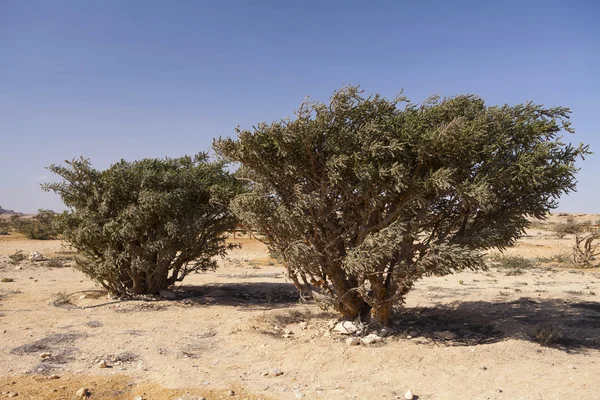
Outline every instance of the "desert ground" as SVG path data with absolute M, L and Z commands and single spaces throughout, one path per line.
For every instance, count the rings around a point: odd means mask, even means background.
M 150 298 L 132 301 L 113 299 L 81 273 L 69 267 L 51 267 L 48 261 L 12 263 L 8 256 L 21 249 L 25 255 L 37 250 L 47 258 L 68 258 L 71 254 L 61 241 L 32 241 L 15 234 L 0 237 L 0 398 L 35 399 L 73 399 L 80 388 L 88 389 L 89 399 L 333 399 L 402 399 L 409 389 L 421 400 L 482 399 L 600 399 L 600 268 L 575 269 L 559 257 L 567 253 L 574 239 L 568 235 L 561 240 L 546 229 L 532 229 L 504 254 L 521 256 L 533 262 L 520 268 L 505 268 L 500 257 L 493 258 L 489 270 L 422 279 L 407 296 L 405 306 L 397 312 L 387 329 L 374 331 L 378 338 L 371 344 L 357 340 L 348 345 L 349 336 L 336 331 L 337 315 L 300 298 L 277 261 L 269 257 L 266 247 L 259 241 L 245 237 L 234 240 L 243 246 L 222 259 L 218 271 L 191 275 L 173 290 L 177 299 Z M 598 220 L 600 216 L 576 215 L 577 221 Z M 553 215 L 549 223 L 558 221 L 566 215 Z

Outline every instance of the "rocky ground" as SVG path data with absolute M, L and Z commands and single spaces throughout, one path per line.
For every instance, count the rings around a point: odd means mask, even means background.
M 133 302 L 111 299 L 83 275 L 68 267 L 72 254 L 57 241 L 29 241 L 16 237 L 0 237 L 0 396 L 28 399 L 73 399 L 80 395 L 95 399 L 341 399 L 450 399 L 600 399 L 600 296 L 600 270 L 576 270 L 551 260 L 567 246 L 569 238 L 559 240 L 543 232 L 533 232 L 508 253 L 545 258 L 531 267 L 506 269 L 499 260 L 489 271 L 423 279 L 408 296 L 406 306 L 385 329 L 337 319 L 336 315 L 304 302 L 284 276 L 282 267 L 268 257 L 265 247 L 255 240 L 240 239 L 244 247 L 229 254 L 217 272 L 193 275 L 170 293 Z M 20 249 L 27 255 L 36 250 L 46 258 L 60 258 L 60 262 L 22 260 L 15 264 L 8 256 Z

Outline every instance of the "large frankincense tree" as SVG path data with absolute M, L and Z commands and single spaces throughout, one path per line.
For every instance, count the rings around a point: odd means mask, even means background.
M 57 192 L 71 212 L 65 212 L 61 218 L 64 239 L 79 252 L 76 267 L 114 294 L 154 294 L 181 280 L 192 272 L 216 268 L 215 256 L 224 256 L 226 249 L 225 232 L 235 227 L 235 219 L 227 207 L 240 185 L 225 169 L 222 162 L 209 162 L 205 153 L 193 157 L 183 157 L 175 159 L 147 159 L 133 162 L 121 161 L 102 171 L 95 170 L 87 159 L 76 159 L 63 166 L 52 165 L 48 168 L 62 178 L 62 182 L 43 185 L 44 190 Z
M 547 108 L 530 103 L 516 106 L 486 106 L 483 100 L 473 95 L 463 95 L 451 98 L 432 97 L 421 104 L 414 104 L 401 97 L 391 101 L 377 95 L 364 99 L 357 87 L 349 86 L 335 92 L 329 104 L 304 102 L 293 120 L 259 124 L 254 130 L 238 130 L 238 139 L 218 139 L 213 145 L 219 154 L 242 165 L 236 175 L 250 184 L 251 190 L 236 197 L 232 204 L 235 213 L 246 223 L 260 230 L 271 250 L 282 256 L 291 278 L 302 292 L 311 293 L 317 301 L 332 306 L 347 318 L 375 318 L 382 323 L 387 322 L 394 305 L 400 304 L 415 281 L 423 276 L 448 274 L 454 271 L 483 268 L 482 251 L 492 248 L 504 248 L 513 244 L 528 224 L 526 216 L 543 218 L 549 210 L 555 208 L 560 195 L 575 189 L 576 159 L 588 153 L 586 145 L 574 146 L 561 142 L 562 131 L 572 132 L 568 120 L 569 110 L 561 107 Z

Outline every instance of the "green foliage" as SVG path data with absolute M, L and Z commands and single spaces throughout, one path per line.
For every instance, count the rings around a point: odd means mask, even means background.
M 8 220 L 6 219 L 0 218 L 0 235 L 8 235 L 10 231 L 11 226 Z
M 13 222 L 17 230 L 18 231 L 23 234 L 29 239 L 40 240 L 46 240 L 57 239 L 59 235 L 58 226 L 56 223 L 57 214 L 51 210 L 39 209 L 37 215 L 32 218 L 15 218 Z
M 335 92 L 329 104 L 305 102 L 299 109 L 294 120 L 258 124 L 253 130 L 237 130 L 238 139 L 219 139 L 213 145 L 219 154 L 241 164 L 238 177 L 250 183 L 251 191 L 236 197 L 231 206 L 243 222 L 263 233 L 271 252 L 281 254 L 291 278 L 302 292 L 313 294 L 320 304 L 332 306 L 347 318 L 369 318 L 371 313 L 381 322 L 387 321 L 394 304 L 400 303 L 417 279 L 430 275 L 442 275 L 462 270 L 485 268 L 480 250 L 510 247 L 528 225 L 527 217 L 544 218 L 549 210 L 557 207 L 557 197 L 575 188 L 576 159 L 588 153 L 586 146 L 574 147 L 559 141 L 563 131 L 571 132 L 566 107 L 547 108 L 529 103 L 515 106 L 486 106 L 483 100 L 473 95 L 445 98 L 433 97 L 420 104 L 414 104 L 401 97 L 391 101 L 376 95 L 364 99 L 358 88 L 351 86 Z
M 61 268 L 65 267 L 65 262 L 63 259 L 59 258 L 51 258 L 46 262 L 45 266 L 49 268 Z
M 15 265 L 22 261 L 26 259 L 26 257 L 22 252 L 22 250 L 19 250 L 14 253 L 10 255 L 9 256 L 9 260 L 10 258 L 12 264 Z
M 520 256 L 511 255 L 507 255 L 499 253 L 495 253 L 490 258 L 494 266 L 501 268 L 510 270 L 507 275 L 514 275 L 521 273 L 525 269 L 529 269 L 533 268 L 537 266 L 537 262 L 535 259 L 531 259 Z M 516 271 L 515 273 L 511 273 L 510 271 Z
M 146 159 L 134 162 L 120 161 L 104 171 L 95 170 L 87 159 L 78 159 L 68 162 L 66 167 L 53 165 L 48 168 L 63 178 L 63 182 L 44 185 L 44 190 L 57 192 L 71 210 L 60 217 L 64 239 L 83 256 L 75 259 L 77 267 L 113 294 L 154 294 L 183 279 L 192 272 L 216 269 L 215 256 L 224 256 L 227 248 L 224 233 L 235 226 L 235 220 L 226 207 L 241 186 L 225 170 L 222 162 L 209 162 L 206 154 L 194 156 L 174 159 Z

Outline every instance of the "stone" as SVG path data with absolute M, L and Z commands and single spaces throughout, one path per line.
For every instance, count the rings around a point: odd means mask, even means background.
M 40 357 L 42 360 L 47 359 L 53 356 L 52 355 L 50 352 L 44 352 L 40 354 Z
M 84 294 L 80 296 L 80 297 L 78 298 L 82 300 L 87 298 L 88 297 Z
M 304 394 L 300 392 L 296 392 L 295 395 L 296 398 L 299 399 L 303 398 L 304 396 Z
M 379 336 L 384 337 L 390 336 L 391 335 L 395 333 L 395 330 L 389 327 L 383 327 L 379 332 Z
M 30 252 L 29 258 L 28 256 L 29 261 L 44 261 L 45 259 L 43 255 L 41 253 L 37 252 L 32 252 L 31 254 Z
M 380 342 L 384 339 L 379 336 L 375 334 L 369 334 L 361 339 L 361 342 L 364 344 L 369 345 L 375 343 Z
M 17 397 L 19 395 L 18 392 L 8 392 L 7 397 L 12 398 Z
M 231 390 L 229 390 L 228 393 L 229 396 L 235 396 L 235 391 Z
M 268 375 L 271 377 L 275 377 L 283 375 L 283 372 L 278 368 L 273 368 L 269 371 Z
M 414 330 L 412 330 L 408 332 L 408 335 L 412 337 L 414 337 L 418 336 L 418 331 Z
M 175 293 L 171 291 L 167 290 L 159 290 L 159 295 L 165 299 L 168 300 L 175 300 L 177 297 Z
M 414 399 L 414 395 L 412 391 L 412 390 L 409 389 L 404 395 L 404 399 L 408 400 L 412 400 Z
M 88 388 L 83 387 L 79 389 L 78 389 L 75 394 L 77 398 L 87 398 L 90 394 L 90 392 Z
M 361 341 L 361 340 L 355 337 L 351 337 L 346 339 L 346 344 L 351 346 L 355 346 L 360 345 Z
M 332 329 L 336 332 L 343 334 L 349 335 L 354 334 L 359 331 L 359 328 L 351 321 L 341 321 Z
M 135 400 L 144 400 L 143 396 L 136 396 L 132 399 Z
M 97 364 L 99 368 L 108 368 L 108 363 L 104 360 L 102 360 Z
M 438 338 L 444 340 L 451 340 L 455 339 L 457 335 L 455 333 L 448 331 L 443 331 L 439 332 L 440 331 L 434 333 L 434 335 Z
M 54 374 L 52 375 L 51 375 L 47 378 L 52 379 L 58 379 L 61 377 L 58 375 Z

